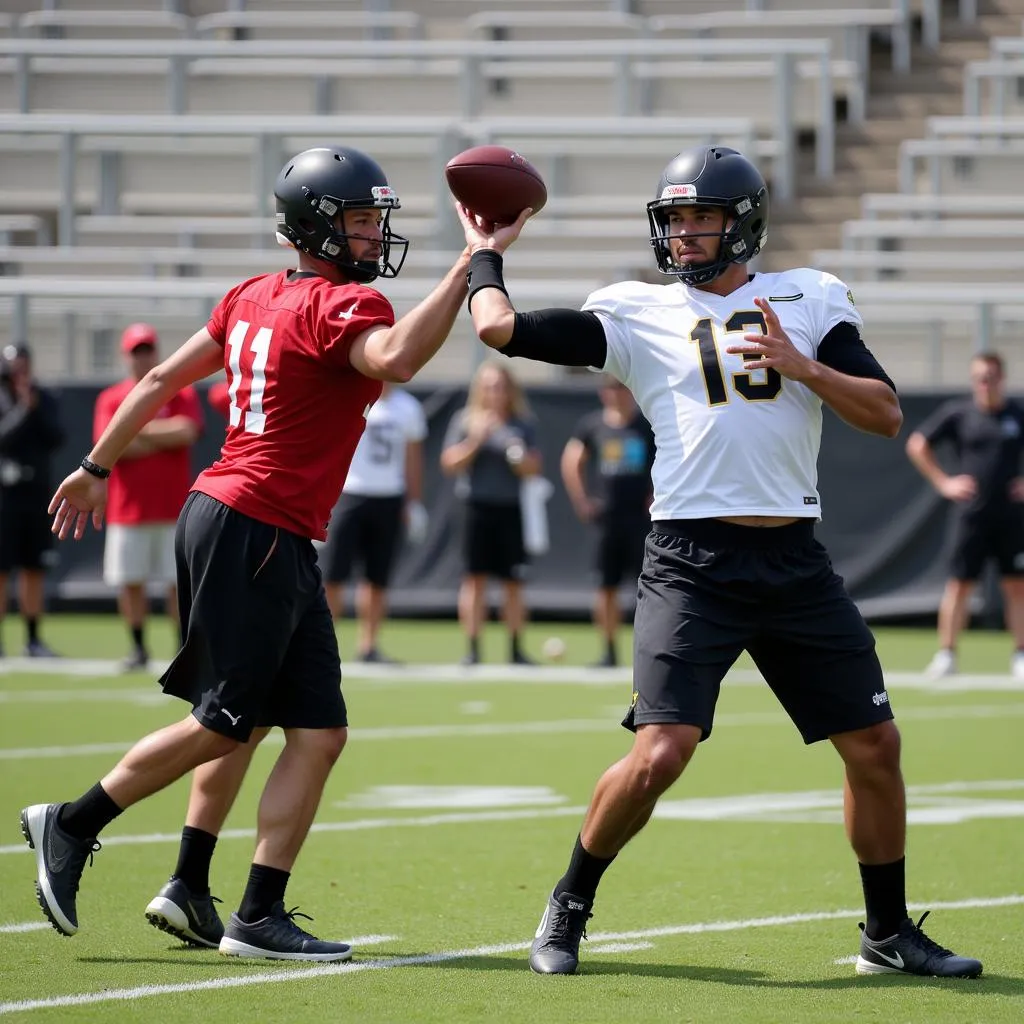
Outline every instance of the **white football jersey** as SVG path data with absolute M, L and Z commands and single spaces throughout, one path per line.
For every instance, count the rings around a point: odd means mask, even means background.
M 423 441 L 427 433 L 427 424 L 421 403 L 408 393 L 393 386 L 373 404 L 367 414 L 365 430 L 356 448 L 342 493 L 364 496 L 400 496 L 406 491 L 405 467 L 407 443 Z
M 805 268 L 778 273 L 757 273 L 746 285 L 723 297 L 676 283 L 665 285 L 626 281 L 592 293 L 582 308 L 599 316 L 608 342 L 604 370 L 628 386 L 654 431 L 657 450 L 652 473 L 654 488 L 652 520 L 758 515 L 821 518 L 816 469 L 821 432 L 821 400 L 805 386 L 782 377 L 775 369 L 744 371 L 743 356 L 726 354 L 726 347 L 744 343 L 742 334 L 765 332 L 764 318 L 752 298 L 767 298 L 791 341 L 803 354 L 816 359 L 819 343 L 834 326 L 845 321 L 860 327 L 862 322 L 848 287 L 833 275 Z

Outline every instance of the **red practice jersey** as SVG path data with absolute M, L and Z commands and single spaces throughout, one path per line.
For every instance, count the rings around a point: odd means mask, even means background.
M 369 408 L 381 394 L 382 382 L 365 377 L 351 366 L 348 353 L 353 340 L 373 325 L 392 326 L 395 314 L 389 301 L 377 291 L 362 284 L 334 285 L 319 276 L 281 272 L 250 279 L 229 292 L 215 309 L 207 326 L 212 337 L 224 346 L 229 388 L 228 427 L 220 459 L 198 477 L 193 488 L 252 518 L 313 539 L 325 539 L 327 522 L 345 478 Z
M 187 496 L 193 479 L 190 450 L 192 446 L 183 446 L 133 458 L 123 458 L 115 464 L 110 475 L 106 518 L 108 524 L 133 525 L 175 522 Z M 94 409 L 94 441 L 98 440 L 118 408 L 136 384 L 134 380 L 126 379 L 107 388 L 98 396 Z M 176 394 L 152 417 L 158 419 L 184 415 L 192 419 L 201 430 L 204 422 L 200 401 L 194 388 L 186 387 Z

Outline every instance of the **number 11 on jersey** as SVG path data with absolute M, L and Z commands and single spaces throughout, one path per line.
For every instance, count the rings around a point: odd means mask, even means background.
M 272 333 L 272 328 L 259 327 L 248 346 L 252 354 L 251 365 L 247 368 L 242 368 L 242 357 L 245 340 L 250 328 L 250 323 L 240 320 L 235 323 L 227 340 L 228 354 L 228 365 L 231 379 L 229 386 L 229 423 L 233 427 L 243 423 L 243 409 L 238 400 L 239 390 L 245 376 L 249 375 L 248 408 L 244 410 L 244 432 L 261 435 L 265 430 L 266 418 L 263 408 L 263 401 L 266 384 L 266 368 L 269 356 Z

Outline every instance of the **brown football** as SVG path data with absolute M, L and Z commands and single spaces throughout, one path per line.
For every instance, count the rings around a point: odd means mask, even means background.
M 513 223 L 522 210 L 530 206 L 536 214 L 545 205 L 547 198 L 546 186 L 541 176 L 528 160 L 514 150 L 499 145 L 484 145 L 468 149 L 452 158 L 445 167 L 445 175 L 450 191 L 464 206 L 487 220 L 502 224 Z

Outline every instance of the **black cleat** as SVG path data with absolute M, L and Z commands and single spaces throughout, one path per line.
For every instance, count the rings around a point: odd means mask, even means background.
M 513 665 L 528 667 L 537 667 L 537 662 L 520 652 L 515 652 L 510 656 L 509 663 Z
M 458 664 L 462 667 L 467 667 L 479 665 L 481 660 L 477 653 L 471 651 L 462 656 Z
M 149 661 L 149 657 L 147 651 L 141 647 L 137 647 L 120 662 L 120 668 L 122 672 L 127 673 L 139 671 L 143 671 L 147 668 Z
M 553 893 L 549 898 L 546 909 L 536 932 L 530 955 L 530 967 L 537 974 L 574 974 L 577 968 L 580 940 L 586 937 L 586 924 L 591 915 L 592 904 L 568 893 L 563 893 L 557 897 Z
M 294 919 L 299 916 L 312 920 L 308 915 L 296 913 L 296 908 L 285 912 L 283 901 L 278 901 L 268 916 L 254 923 L 243 922 L 236 913 L 232 913 L 218 948 L 222 954 L 245 957 L 308 961 L 343 961 L 351 958 L 352 948 L 344 943 L 320 940 L 299 927 Z
M 21 829 L 25 839 L 34 852 L 37 866 L 36 892 L 38 901 L 46 917 L 57 931 L 64 936 L 72 936 L 78 931 L 76 896 L 86 861 L 92 862 L 92 855 L 102 847 L 95 838 L 78 839 L 67 834 L 56 823 L 62 804 L 35 804 L 21 811 Z
M 24 656 L 30 658 L 36 658 L 55 659 L 61 657 L 47 645 L 38 639 L 27 643 L 24 650 Z
M 208 893 L 192 893 L 182 880 L 172 876 L 146 908 L 145 916 L 151 925 L 176 937 L 188 945 L 218 949 L 225 930 L 214 904 L 222 901 Z
M 371 649 L 357 656 L 357 661 L 364 664 L 375 664 L 387 666 L 399 666 L 403 664 L 401 661 L 389 657 L 383 654 L 376 648 Z
M 980 961 L 960 956 L 934 942 L 920 928 L 929 912 L 925 912 L 916 924 L 909 918 L 905 919 L 896 935 L 880 940 L 870 940 L 864 931 L 864 924 L 860 925 L 862 932 L 860 953 L 855 968 L 858 974 L 896 973 L 932 977 L 974 978 L 981 975 L 983 966 Z

